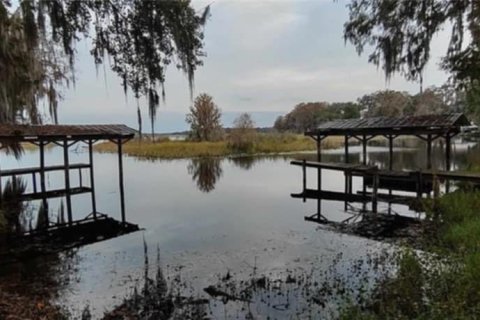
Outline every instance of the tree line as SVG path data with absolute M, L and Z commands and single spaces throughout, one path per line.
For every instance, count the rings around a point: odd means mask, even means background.
M 322 102 L 316 102 L 300 103 L 295 106 L 293 110 L 284 115 L 277 118 L 274 123 L 274 129 L 281 131 L 303 132 L 315 128 L 320 124 L 324 122 L 339 119 L 350 119 L 364 117 L 398 117 L 412 115 L 438 114 L 452 112 L 464 112 L 472 118 L 477 119 L 475 109 L 468 106 L 465 92 L 457 90 L 454 86 L 447 85 L 439 87 L 431 87 L 418 94 L 412 95 L 407 92 L 391 90 L 384 90 L 364 95 L 354 102 L 338 102 L 334 103 Z

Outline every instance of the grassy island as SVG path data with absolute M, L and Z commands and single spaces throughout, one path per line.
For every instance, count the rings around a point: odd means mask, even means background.
M 238 150 L 231 146 L 228 140 L 223 140 L 212 142 L 178 141 L 164 140 L 153 141 L 149 139 L 137 139 L 130 141 L 124 145 L 124 153 L 133 156 L 148 158 L 171 159 L 217 156 L 227 156 L 241 154 L 253 155 L 258 154 L 275 154 L 291 152 L 312 151 L 316 150 L 315 140 L 298 134 L 272 134 L 260 133 L 255 136 L 250 148 L 243 150 Z M 328 149 L 340 147 L 343 143 L 343 138 L 331 137 L 323 141 L 322 147 Z M 116 152 L 117 148 L 115 144 L 108 142 L 95 145 L 95 150 L 99 152 Z

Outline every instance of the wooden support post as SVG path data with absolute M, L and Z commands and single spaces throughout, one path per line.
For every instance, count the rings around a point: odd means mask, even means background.
M 322 158 L 321 153 L 321 143 L 323 139 L 319 134 L 317 137 L 317 161 L 321 163 Z M 321 168 L 317 168 L 317 188 L 320 193 L 321 191 L 322 186 L 321 183 L 322 178 L 321 173 Z M 318 220 L 320 220 L 321 214 L 321 200 L 322 199 L 318 198 L 317 203 L 317 210 Z
M 367 163 L 367 139 L 365 135 L 363 135 L 362 139 L 363 155 L 363 164 L 366 165 Z
M 324 138 L 320 138 L 322 137 L 318 135 L 316 140 L 317 144 L 317 161 L 320 162 L 321 162 L 322 157 L 321 156 L 321 143 L 323 139 Z
M 350 171 L 348 179 L 349 181 L 349 186 L 348 193 L 351 194 L 352 194 L 353 188 L 353 181 L 352 174 Z
M 70 191 L 71 193 L 70 178 L 70 164 L 69 166 L 68 141 L 64 140 L 63 144 L 64 162 L 64 167 L 65 185 L 66 193 L 65 191 L 66 199 L 68 223 L 70 225 L 71 225 L 73 221 L 72 213 L 71 196 Z
M 121 212 L 121 216 L 122 222 L 124 225 L 126 221 L 125 212 L 125 204 L 124 193 L 123 174 L 123 170 L 122 149 L 122 139 L 118 139 L 117 143 L 118 149 L 118 156 L 119 176 L 119 180 L 120 196 Z
M 349 194 L 349 192 L 350 188 L 351 188 L 349 184 L 350 184 L 351 180 L 350 179 L 350 174 L 349 170 L 345 170 L 344 174 L 345 176 L 345 189 L 344 191 L 345 195 Z M 347 211 L 348 207 L 348 202 L 349 201 L 345 200 L 344 205 L 344 211 Z
M 428 134 L 427 139 L 427 169 L 432 169 L 432 135 L 430 134 Z
M 446 136 L 446 165 L 445 167 L 446 171 L 450 171 L 451 165 L 451 137 L 449 133 Z
M 349 136 L 345 136 L 345 142 L 344 140 L 345 150 L 345 163 L 349 163 Z
M 366 209 L 366 183 L 365 178 L 366 180 L 366 174 L 363 174 L 363 179 L 362 177 L 363 182 L 363 186 L 362 191 L 363 191 L 362 195 L 363 193 L 363 198 L 362 209 L 365 213 Z
M 319 134 L 317 137 L 317 161 L 320 162 L 321 162 L 322 158 L 321 153 L 321 143 L 323 139 Z M 317 168 L 317 188 L 320 192 L 321 188 L 321 179 L 322 181 L 321 167 Z
M 446 171 L 450 171 L 451 167 L 451 137 L 449 133 L 447 133 L 446 138 L 446 166 L 445 164 Z M 448 179 L 447 179 L 445 183 L 445 189 L 446 193 L 449 193 L 450 189 L 450 183 Z
M 88 140 L 89 154 L 89 160 L 90 180 L 91 196 L 92 210 L 94 219 L 98 218 L 97 217 L 96 201 L 95 190 L 94 175 L 93 154 L 93 144 L 92 140 Z
M 37 189 L 36 176 L 35 172 L 32 172 L 32 180 L 33 192 L 36 193 L 37 193 Z
M 305 194 L 307 186 L 306 168 L 306 161 L 304 158 L 302 166 L 303 180 L 303 191 L 302 189 L 303 197 L 303 202 L 306 202 L 306 196 Z
M 46 196 L 45 198 L 46 189 L 45 168 L 45 147 L 46 143 L 44 141 L 40 141 L 39 143 L 40 165 L 40 184 L 41 192 L 43 196 L 42 199 L 42 203 L 45 215 L 46 215 L 46 225 L 48 228 L 49 224 L 48 213 L 49 212 L 48 207 L 48 202 Z
M 392 195 L 392 190 L 393 189 L 389 188 L 389 194 L 388 209 L 388 214 L 391 215 L 392 213 L 392 201 L 391 203 Z
M 377 202 L 379 182 L 379 177 L 378 170 L 379 169 L 375 168 L 373 170 L 373 174 L 372 197 L 372 209 L 373 213 L 377 213 Z
M 417 198 L 420 199 L 422 198 L 423 190 L 423 182 L 422 175 L 421 171 L 417 171 L 416 174 L 416 184 L 417 194 Z
M 389 170 L 393 170 L 393 136 L 391 135 L 388 136 L 389 144 Z

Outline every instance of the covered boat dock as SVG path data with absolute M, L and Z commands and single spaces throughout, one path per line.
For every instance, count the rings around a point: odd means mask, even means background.
M 345 148 L 345 162 L 349 164 L 349 140 L 353 138 L 357 140 L 361 143 L 363 152 L 363 164 L 367 166 L 367 143 L 374 138 L 379 136 L 387 138 L 388 142 L 390 161 L 389 169 L 393 170 L 393 143 L 395 139 L 401 136 L 415 136 L 427 143 L 426 158 L 426 165 L 427 169 L 432 169 L 432 145 L 435 140 L 440 139 L 445 139 L 445 168 L 448 172 L 451 168 L 451 150 L 452 138 L 461 132 L 461 127 L 470 125 L 470 122 L 463 113 L 453 113 L 451 114 L 396 117 L 379 117 L 359 119 L 336 120 L 323 123 L 315 129 L 306 132 L 305 135 L 309 136 L 316 140 L 317 144 L 317 160 L 321 163 L 321 142 L 326 138 L 330 136 L 343 136 Z
M 0 191 L 4 190 L 7 181 L 15 187 L 18 177 L 31 177 L 30 191 L 18 195 L 19 201 L 41 200 L 41 204 L 45 213 L 43 218 L 44 222 L 42 228 L 32 229 L 21 234 L 22 238 L 40 235 L 48 235 L 49 239 L 58 236 L 72 238 L 72 233 L 82 232 L 77 236 L 84 239 L 88 230 L 102 233 L 102 229 L 109 229 L 108 234 L 115 235 L 114 229 L 130 232 L 138 230 L 138 226 L 128 223 L 126 219 L 122 152 L 122 145 L 134 137 L 136 131 L 124 125 L 20 125 L 0 124 L 0 141 L 2 149 L 12 149 L 21 144 L 29 143 L 38 147 L 39 165 L 35 167 L 0 169 Z M 108 140 L 117 145 L 118 151 L 118 181 L 120 201 L 120 222 L 97 211 L 94 170 L 93 144 L 100 140 Z M 74 220 L 72 212 L 72 195 L 90 193 L 91 211 L 84 219 Z M 50 221 L 48 211 L 48 198 L 65 198 L 65 209 L 67 218 L 63 221 Z M 63 149 L 63 163 L 49 166 L 45 162 L 45 149 L 48 144 L 55 145 Z M 88 163 L 71 163 L 68 150 L 78 143 L 83 143 L 88 151 Z M 63 187 L 51 190 L 47 188 L 48 172 L 63 172 Z M 71 175 L 78 170 L 78 185 L 72 185 Z M 87 173 L 87 180 L 83 176 L 85 169 Z M 0 204 L 4 201 L 0 192 Z M 92 240 L 98 236 L 89 235 Z
M 377 213 L 377 202 L 382 201 L 392 203 L 407 205 L 417 211 L 419 202 L 424 194 L 437 196 L 438 192 L 437 187 L 439 182 L 444 182 L 447 193 L 450 181 L 465 181 L 480 185 L 480 175 L 466 172 L 451 171 L 452 145 L 452 139 L 461 132 L 462 127 L 471 125 L 465 115 L 458 113 L 452 114 L 416 116 L 411 116 L 395 118 L 383 117 L 359 119 L 336 120 L 324 123 L 313 130 L 308 131 L 304 134 L 311 137 L 317 142 L 317 161 L 294 160 L 290 164 L 302 167 L 303 179 L 302 192 L 291 194 L 296 198 L 341 201 L 345 202 L 345 212 L 349 202 L 359 202 L 365 204 L 370 201 L 372 213 Z M 414 136 L 427 143 L 424 168 L 412 171 L 394 170 L 393 165 L 393 140 L 401 136 Z M 370 140 L 379 136 L 387 139 L 389 158 L 388 169 L 380 169 L 376 164 L 367 162 L 367 145 Z M 322 162 L 321 142 L 329 136 L 344 136 L 344 163 L 334 163 Z M 333 170 L 343 172 L 345 179 L 345 192 L 335 192 L 322 190 L 322 170 Z M 445 160 L 444 171 L 437 168 L 432 168 L 432 144 L 439 139 L 444 139 Z M 362 152 L 361 163 L 351 163 L 349 155 L 349 139 L 355 139 L 360 142 Z M 316 169 L 318 186 L 314 189 L 307 189 L 307 168 Z M 352 176 L 363 178 L 363 190 L 352 191 Z M 322 216 L 319 200 L 316 214 L 307 218 L 307 220 L 315 220 Z M 385 189 L 389 192 L 385 194 L 380 193 L 378 189 Z M 401 191 L 401 194 L 393 194 L 393 191 Z M 404 194 L 412 191 L 413 195 Z M 371 189 L 368 193 L 367 187 Z

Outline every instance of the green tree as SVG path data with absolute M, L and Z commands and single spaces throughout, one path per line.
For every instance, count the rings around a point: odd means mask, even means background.
M 201 63 L 202 52 L 203 26 L 208 14 L 208 8 L 201 14 L 197 14 L 188 0 L 162 1 L 124 0 L 119 1 L 69 0 L 21 0 L 16 8 L 7 0 L 0 0 L 0 122 L 15 122 L 19 120 L 37 123 L 42 120 L 37 108 L 38 103 L 43 100 L 48 101 L 53 120 L 57 121 L 56 110 L 60 96 L 60 88 L 74 80 L 75 45 L 82 39 L 91 38 L 91 53 L 96 66 L 102 64 L 107 57 L 111 63 L 111 68 L 122 80 L 124 90 L 131 89 L 136 98 L 147 97 L 150 117 L 153 123 L 160 100 L 160 96 L 164 97 L 165 70 L 172 62 L 187 75 L 190 85 L 193 83 L 195 70 Z
M 191 139 L 198 141 L 213 141 L 218 140 L 222 137 L 221 111 L 214 102 L 212 97 L 205 93 L 202 93 L 195 99 L 194 104 L 190 109 L 190 113 L 186 117 L 186 122 L 191 126 Z
M 374 48 L 368 57 L 368 61 L 383 68 L 387 80 L 395 73 L 400 73 L 409 80 L 422 82 L 422 74 L 426 65 L 430 58 L 432 38 L 441 30 L 451 28 L 450 42 L 441 64 L 442 68 L 451 74 L 451 78 L 457 87 L 466 91 L 467 95 L 467 100 L 472 107 L 479 108 L 475 102 L 480 101 L 480 0 L 427 0 L 405 1 L 381 0 L 352 0 L 348 6 L 349 10 L 349 19 L 344 26 L 344 38 L 353 44 L 360 55 L 367 48 Z

